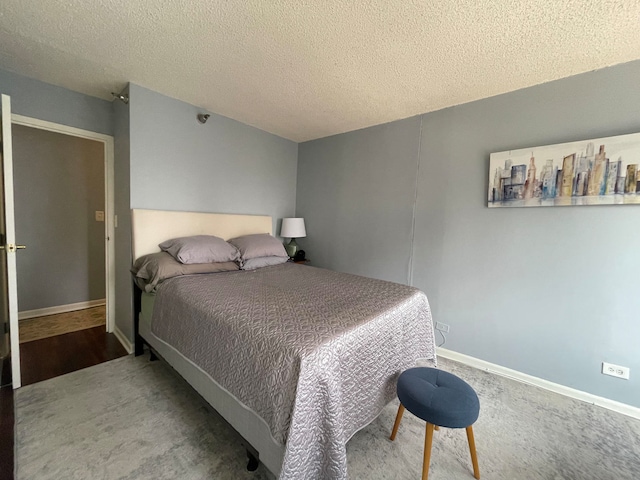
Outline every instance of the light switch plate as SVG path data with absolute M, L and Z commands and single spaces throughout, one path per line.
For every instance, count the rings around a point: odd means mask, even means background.
M 104 216 L 104 211 L 95 211 L 95 220 L 99 222 L 104 222 L 105 217 Z

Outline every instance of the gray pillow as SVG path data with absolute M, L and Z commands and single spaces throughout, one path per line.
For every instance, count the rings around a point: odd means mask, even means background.
M 194 264 L 228 262 L 238 260 L 239 256 L 238 250 L 232 245 L 226 242 L 222 238 L 206 235 L 195 235 L 197 236 L 181 237 L 165 241 L 159 245 L 160 249 L 168 253 L 177 260 L 184 264 Z
M 234 262 L 207 263 L 186 265 L 175 260 L 172 256 L 165 252 L 159 252 L 143 256 L 136 260 L 130 271 L 135 275 L 137 285 L 143 290 L 147 292 L 153 292 L 162 281 L 169 278 L 182 275 L 211 273 L 240 270 L 238 265 Z
M 288 257 L 272 256 L 268 256 L 266 257 L 260 257 L 249 259 L 243 262 L 242 270 L 252 270 L 263 267 L 285 263 L 288 261 Z
M 268 234 L 254 234 L 237 237 L 227 241 L 239 250 L 241 257 L 243 263 L 250 259 L 261 257 L 282 257 L 289 258 L 283 245 L 279 240 Z

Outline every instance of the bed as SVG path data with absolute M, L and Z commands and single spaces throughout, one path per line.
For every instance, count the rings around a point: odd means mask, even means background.
M 435 349 L 430 311 L 425 294 L 408 286 L 289 263 L 254 270 L 183 276 L 164 281 L 155 296 L 136 291 L 136 354 L 141 354 L 144 342 L 175 369 L 242 437 L 251 457 L 257 458 L 280 479 L 346 479 L 346 444 L 352 435 L 375 419 L 385 405 L 394 398 L 397 375 L 420 359 L 435 362 Z M 214 235 L 226 239 L 246 234 L 272 233 L 272 217 L 144 210 L 132 210 L 133 259 L 158 250 L 158 244 L 170 238 L 199 234 Z

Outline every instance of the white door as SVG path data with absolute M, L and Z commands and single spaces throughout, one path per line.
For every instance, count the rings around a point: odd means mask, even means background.
M 1 95 L 1 135 L 0 162 L 2 166 L 3 180 L 0 184 L 0 302 L 0 312 L 4 324 L 8 326 L 12 381 L 13 389 L 21 387 L 19 340 L 17 292 L 16 252 L 25 246 L 16 246 L 15 237 L 13 175 L 11 131 L 11 116 L 10 97 L 6 95 Z

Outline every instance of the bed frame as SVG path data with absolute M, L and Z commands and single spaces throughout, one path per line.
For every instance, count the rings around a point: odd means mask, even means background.
M 242 235 L 264 233 L 272 234 L 273 228 L 272 217 L 267 216 L 225 214 L 190 212 L 132 209 L 132 254 L 134 261 L 141 256 L 159 251 L 158 244 L 172 238 L 195 235 L 215 235 L 226 240 Z M 240 442 L 247 449 L 248 462 L 247 469 L 251 471 L 257 469 L 260 458 L 259 452 L 262 446 L 267 453 L 262 459 L 266 467 L 277 475 L 279 471 L 281 460 L 278 453 L 274 453 L 274 448 L 265 441 L 265 434 L 254 436 L 253 429 L 247 429 L 245 423 L 225 418 L 224 414 L 218 410 L 216 402 L 207 389 L 199 389 L 193 384 L 194 389 L 220 416 L 237 434 Z M 163 358 L 152 345 L 153 341 L 143 338 L 140 332 L 140 318 L 142 299 L 142 292 L 134 283 L 134 352 L 136 356 L 143 355 L 145 343 L 150 350 L 150 360 L 155 360 L 160 357 L 177 370 L 180 375 L 189 383 L 184 371 L 180 372 L 177 366 L 173 364 L 169 358 Z M 202 376 L 204 373 L 195 370 L 188 375 Z
M 133 262 L 144 255 L 161 251 L 157 245 L 168 239 L 196 235 L 214 235 L 226 240 L 243 235 L 263 233 L 272 234 L 272 216 L 225 214 L 141 209 L 132 209 L 131 213 L 132 225 L 132 258 Z M 136 314 L 135 327 L 135 355 L 142 355 L 144 342 L 138 333 L 138 316 L 141 306 L 141 290 L 134 286 L 134 305 Z

